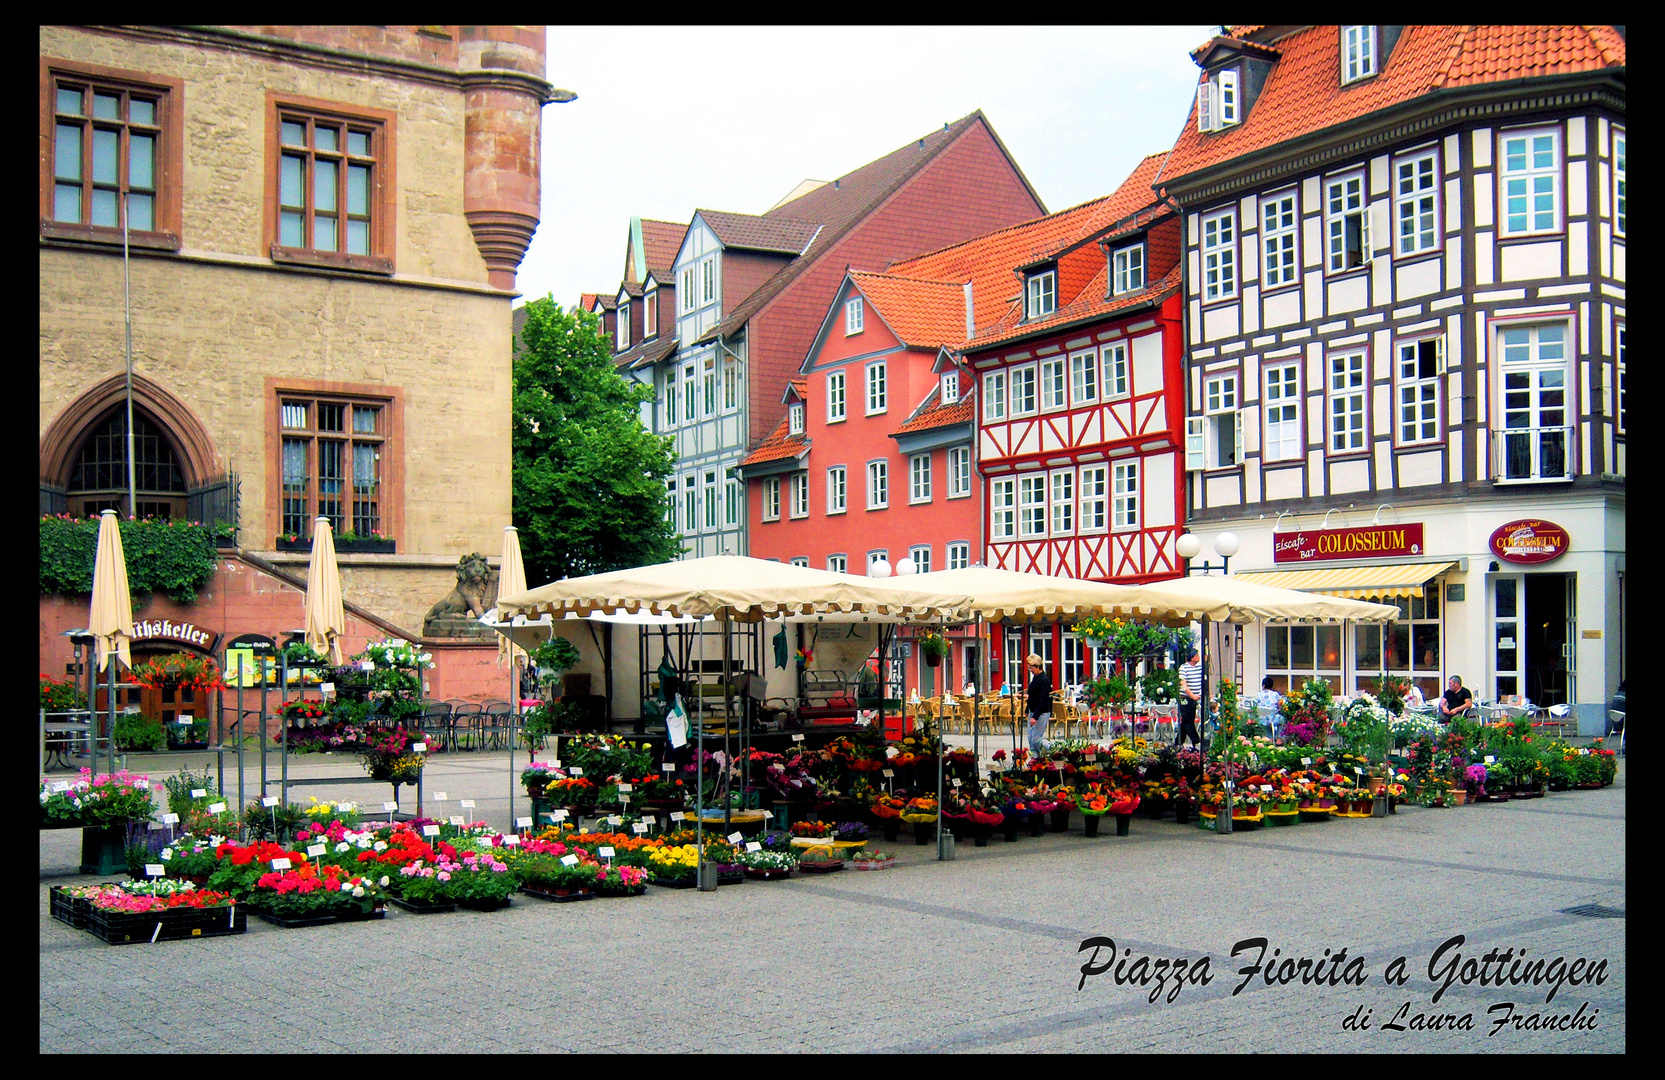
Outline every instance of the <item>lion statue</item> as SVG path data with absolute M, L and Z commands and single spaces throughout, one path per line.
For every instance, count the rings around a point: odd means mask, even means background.
M 472 617 L 478 619 L 495 603 L 496 589 L 496 576 L 485 555 L 475 552 L 460 558 L 456 570 L 456 587 L 446 597 L 435 604 L 426 614 L 425 625 L 439 619 Z

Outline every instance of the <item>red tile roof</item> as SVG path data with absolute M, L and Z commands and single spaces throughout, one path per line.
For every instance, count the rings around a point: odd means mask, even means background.
M 817 222 L 798 219 L 752 215 L 702 209 L 697 212 L 726 248 L 785 253 L 795 256 L 801 254 L 822 227 Z
M 742 467 L 780 459 L 799 457 L 808 451 L 810 447 L 807 434 L 803 433 L 796 435 L 789 434 L 789 419 L 783 419 L 769 436 L 752 451 L 745 456 L 740 463 Z
M 1016 338 L 1035 335 L 1069 325 L 1111 317 L 1122 311 L 1166 298 L 1179 288 L 1182 268 L 1177 262 L 1164 277 L 1141 290 L 1108 297 L 1108 265 L 1102 265 L 1097 275 L 1081 290 L 1076 299 L 1043 320 L 1022 321 L 1020 305 L 1014 305 L 997 323 L 986 327 L 980 326 L 976 337 L 961 346 L 961 351 L 969 352 Z
M 673 265 L 686 233 L 687 224 L 645 219 L 641 220 L 645 261 L 650 272 L 661 271 L 668 272 Z M 662 282 L 669 278 L 661 278 Z
M 965 310 L 963 286 L 957 283 L 919 279 L 890 274 L 877 274 L 852 271 L 849 277 L 889 328 L 905 345 L 933 349 L 959 342 L 965 335 Z
M 1013 302 L 1021 299 L 1022 285 L 1015 269 L 1050 258 L 1107 232 L 1113 225 L 1154 204 L 1151 183 L 1161 167 L 1166 154 L 1159 153 L 1145 157 L 1114 193 L 1065 210 L 891 266 L 890 275 L 972 284 L 976 326 L 980 328 L 996 326 L 1021 313 Z M 1104 258 L 1095 253 L 1098 272 L 1073 294 L 1060 295 L 1060 305 L 1071 306 L 1078 296 L 1091 296 L 1097 280 L 1097 296 L 1103 297 Z
M 932 390 L 919 410 L 891 436 L 899 436 L 904 434 L 970 422 L 976 414 L 971 393 L 964 394 L 955 403 L 943 404 L 939 401 L 940 388 Z
M 807 401 L 807 387 L 808 383 L 806 379 L 790 379 L 788 382 L 788 390 L 797 397 L 798 401 Z
M 1441 88 L 1625 66 L 1625 41 L 1613 28 L 1576 26 L 1475 26 L 1407 25 L 1378 76 L 1341 86 L 1338 26 L 1305 26 L 1275 41 L 1280 56 L 1243 122 L 1219 132 L 1201 133 L 1196 128 L 1196 100 L 1160 180 L 1166 183 L 1241 156 L 1393 106 Z M 1232 28 L 1240 33 L 1259 28 Z

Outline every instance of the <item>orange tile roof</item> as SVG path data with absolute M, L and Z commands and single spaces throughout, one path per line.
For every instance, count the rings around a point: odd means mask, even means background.
M 643 243 L 645 260 L 650 272 L 672 267 L 686 233 L 687 224 L 668 222 L 643 218 L 642 223 Z
M 959 342 L 965 335 L 965 309 L 963 285 L 956 283 L 886 274 L 851 271 L 850 278 L 890 329 L 904 345 L 933 349 Z
M 954 403 L 942 404 L 938 399 L 940 392 L 939 388 L 933 390 L 927 397 L 920 410 L 896 431 L 892 433 L 893 438 L 908 433 L 971 422 L 975 414 L 971 393 L 962 396 Z
M 1407 25 L 1378 76 L 1348 85 L 1340 85 L 1339 29 L 1335 26 L 1306 26 L 1275 41 L 1280 55 L 1244 122 L 1222 131 L 1204 134 L 1197 130 L 1195 97 L 1185 126 L 1161 175 L 1164 184 L 1256 151 L 1402 103 L 1441 88 L 1625 66 L 1625 40 L 1611 27 L 1557 26 L 1477 26 Z
M 1113 316 L 1121 311 L 1165 298 L 1179 288 L 1181 277 L 1181 265 L 1176 263 L 1164 277 L 1141 290 L 1108 297 L 1108 266 L 1103 267 L 1080 293 L 1075 301 L 1059 309 L 1044 320 L 1021 321 L 1021 306 L 1014 304 L 1001 320 L 988 327 L 979 327 L 977 336 L 963 345 L 960 351 L 969 352 L 1019 337 L 1026 337 L 1076 323 Z
M 799 457 L 809 449 L 808 435 L 803 433 L 796 435 L 789 434 L 789 419 L 783 419 L 769 436 L 752 451 L 745 456 L 740 463 L 742 467 L 779 459 Z
M 1145 157 L 1114 193 L 1062 211 L 893 265 L 889 270 L 890 275 L 972 284 L 975 321 L 978 327 L 992 326 L 1012 316 L 1023 287 L 1015 271 L 1096 236 L 1156 201 L 1150 187 L 1166 156 L 1160 152 Z M 1094 279 L 1099 281 L 1097 296 L 1103 297 L 1103 272 L 1088 280 L 1076 295 L 1092 295 Z M 1076 296 L 1060 296 L 1061 305 L 1072 305 Z
M 807 401 L 807 379 L 789 379 L 788 384 L 789 391 L 793 394 L 801 401 Z

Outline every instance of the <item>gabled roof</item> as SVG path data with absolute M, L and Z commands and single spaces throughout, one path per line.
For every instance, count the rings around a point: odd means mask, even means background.
M 794 398 L 801 402 L 807 402 L 807 379 L 797 378 L 788 380 L 787 390 L 783 393 L 783 402 L 789 402 Z
M 940 386 L 931 390 L 925 399 L 904 424 L 890 435 L 894 437 L 918 431 L 968 423 L 974 418 L 975 411 L 971 392 L 964 394 L 956 402 L 944 404 L 940 401 Z
M 795 435 L 789 434 L 789 418 L 783 418 L 768 438 L 741 460 L 740 467 L 744 467 L 777 460 L 802 457 L 811 448 L 807 432 Z
M 1108 297 L 1108 265 L 1103 266 L 1074 299 L 1043 319 L 1023 321 L 1021 305 L 1014 304 L 1000 320 L 987 327 L 979 326 L 977 336 L 962 345 L 962 351 L 969 352 L 1016 338 L 1040 334 L 1069 325 L 1111 317 L 1123 311 L 1159 302 L 1178 290 L 1181 280 L 1181 264 L 1176 263 L 1164 277 L 1143 289 Z
M 1340 28 L 1331 25 L 1304 27 L 1276 39 L 1279 55 L 1244 122 L 1210 134 L 1197 131 L 1195 97 L 1186 124 L 1159 179 L 1166 183 L 1269 147 L 1395 106 L 1441 89 L 1482 83 L 1625 67 L 1625 41 L 1614 28 L 1602 26 L 1479 26 L 1407 25 L 1378 75 L 1344 86 L 1340 84 Z M 1231 28 L 1236 36 L 1259 28 Z
M 1012 169 L 1039 206 L 1045 206 L 980 110 L 784 204 L 764 215 L 820 222 L 823 227 L 801 257 L 780 268 L 700 340 L 735 334 L 747 321 L 778 295 L 823 254 L 833 249 L 847 233 L 970 128 L 981 123 L 1010 163 Z
M 789 218 L 760 216 L 702 209 L 696 211 L 726 248 L 790 254 L 796 256 L 804 251 L 821 227 L 817 222 Z
M 895 275 L 851 271 L 848 276 L 889 329 L 905 345 L 921 348 L 935 348 L 959 342 L 965 335 L 965 310 L 963 286 L 957 283 L 917 279 Z
M 680 339 L 673 333 L 662 333 L 652 339 L 641 342 L 615 357 L 615 362 L 618 366 L 634 370 L 646 368 L 663 361 L 676 352 Z
M 651 271 L 668 270 L 673 266 L 676 254 L 680 248 L 687 229 L 687 224 L 647 219 L 642 219 L 643 250 L 647 268 Z M 669 277 L 661 277 L 660 281 L 669 281 Z
M 1160 152 L 1144 158 L 1114 193 L 1062 211 L 890 266 L 891 275 L 972 284 L 975 322 L 980 329 L 1006 317 L 1023 288 L 1014 270 L 1047 259 L 1099 237 L 1156 200 L 1150 187 L 1166 156 Z

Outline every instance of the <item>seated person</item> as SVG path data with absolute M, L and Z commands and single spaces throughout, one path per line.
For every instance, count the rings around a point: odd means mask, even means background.
M 1262 679 L 1261 689 L 1255 699 L 1255 703 L 1266 718 L 1274 739 L 1280 737 L 1283 725 L 1281 710 L 1283 703 L 1283 696 L 1274 689 L 1272 676 L 1267 676 Z
M 1448 721 L 1453 717 L 1459 715 L 1472 717 L 1475 711 L 1475 706 L 1471 692 L 1463 685 L 1459 676 L 1453 674 L 1448 681 L 1448 687 L 1439 702 L 1439 709 L 1441 718 Z
M 1426 701 L 1417 683 L 1412 681 L 1404 697 L 1404 706 L 1408 708 L 1420 708 L 1425 707 Z

